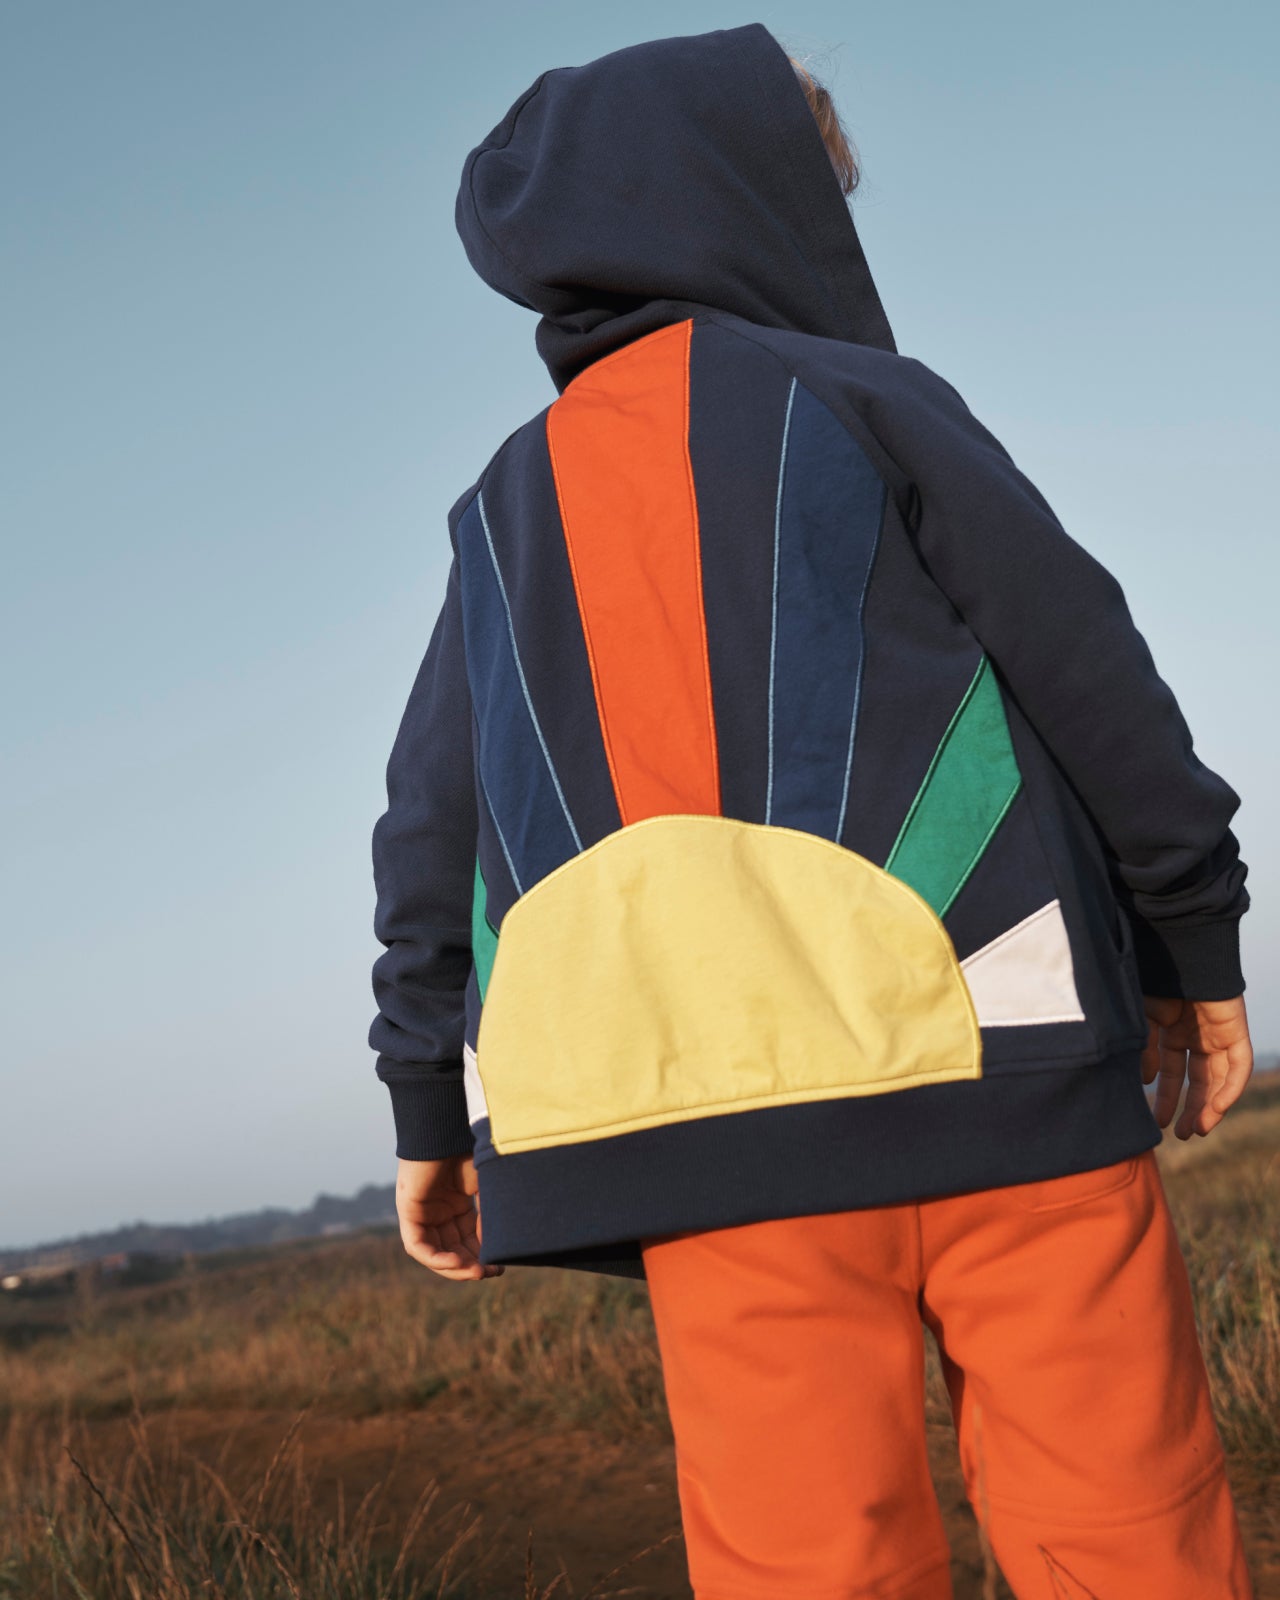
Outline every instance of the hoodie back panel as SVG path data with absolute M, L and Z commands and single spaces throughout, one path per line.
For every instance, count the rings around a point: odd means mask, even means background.
M 855 436 L 774 351 L 709 315 L 660 328 L 588 367 L 549 409 L 506 443 L 456 522 L 461 598 L 481 797 L 476 916 L 497 933 L 488 970 L 472 989 L 466 1029 L 467 1093 L 490 1260 L 526 1258 L 546 1251 L 545 1189 L 583 1182 L 582 1165 L 647 1157 L 673 1136 L 705 1186 L 725 1149 L 771 1173 L 779 1113 L 793 1138 L 823 1140 L 881 1095 L 916 1141 L 943 1145 L 930 1171 L 889 1143 L 848 1166 L 840 1194 L 845 1205 L 954 1189 L 1036 1170 L 1032 1151 L 961 1138 L 947 1101 L 916 1102 L 920 1088 L 1036 1073 L 1032 1097 L 1057 1086 L 1044 1071 L 1091 1070 L 1077 1091 L 1113 1099 L 1112 1057 L 1131 1067 L 1125 1116 L 1093 1131 L 1075 1159 L 1100 1165 L 1118 1142 L 1145 1148 L 1158 1138 L 1131 1061 L 1145 1034 L 1137 986 L 1117 949 L 1099 962 L 1089 935 L 1106 904 L 1063 897 L 1028 794 L 997 672 L 969 628 L 921 567 L 888 486 Z M 561 1243 L 576 1246 L 657 1230 L 650 1175 L 628 1185 L 613 1177 Z M 734 1205 L 731 1173 L 719 1173 L 730 1215 L 819 1202 L 795 1173 L 771 1200 L 767 1176 Z M 821 1156 L 807 1157 L 808 1183 L 831 1185 Z
M 388 765 L 388 808 L 374 832 L 378 1074 L 390 1087 L 402 1157 L 475 1154 L 485 1261 L 551 1263 L 642 1276 L 641 1238 L 1038 1180 L 1109 1164 L 1161 1142 L 1140 1078 L 1145 993 L 1221 998 L 1241 992 L 1237 924 L 1249 901 L 1230 820 L 1239 797 L 1204 764 L 1112 577 L 1066 533 L 1039 492 L 946 380 L 898 350 L 844 198 L 790 63 L 767 29 L 757 25 L 646 43 L 541 75 L 465 162 L 456 223 L 473 266 L 494 289 L 538 313 L 537 342 L 559 397 L 506 440 L 448 517 L 453 560 L 444 599 Z

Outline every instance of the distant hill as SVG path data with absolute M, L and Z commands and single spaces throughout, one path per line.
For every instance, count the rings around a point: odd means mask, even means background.
M 368 1185 L 349 1198 L 320 1193 L 310 1207 L 300 1210 L 271 1207 L 191 1224 L 154 1224 L 139 1222 L 99 1233 L 84 1234 L 25 1249 L 0 1249 L 0 1275 L 27 1267 L 57 1264 L 68 1266 L 118 1254 L 177 1255 L 272 1244 L 381 1223 L 396 1223 L 394 1184 Z
M 191 1224 L 153 1224 L 139 1222 L 101 1233 L 84 1234 L 25 1249 L 0 1249 L 0 1276 L 33 1267 L 67 1267 L 112 1256 L 171 1256 L 268 1245 L 373 1225 L 396 1223 L 394 1184 L 366 1185 L 349 1199 L 321 1193 L 307 1209 L 266 1208 Z M 1280 1083 L 1280 1056 L 1270 1052 L 1257 1056 L 1251 1092 L 1271 1092 L 1271 1086 Z M 1154 1087 L 1148 1087 L 1148 1099 L 1154 1098 Z

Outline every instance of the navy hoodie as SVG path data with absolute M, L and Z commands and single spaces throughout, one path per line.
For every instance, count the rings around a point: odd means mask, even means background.
M 552 1263 L 642 1277 L 639 1239 L 667 1232 L 912 1200 L 1088 1170 L 1160 1143 L 1140 1074 L 1144 994 L 1212 999 L 1241 993 L 1237 922 L 1249 903 L 1231 822 L 1239 797 L 1203 763 L 1113 577 L 1065 532 L 1045 499 L 945 379 L 897 349 L 845 200 L 794 70 L 770 32 L 759 24 L 645 44 L 541 75 L 465 162 L 455 219 L 471 263 L 490 286 L 540 315 L 535 338 L 559 397 L 505 440 L 450 512 L 448 586 L 387 767 L 388 808 L 375 827 L 377 1074 L 389 1086 L 401 1158 L 475 1154 L 485 1262 Z

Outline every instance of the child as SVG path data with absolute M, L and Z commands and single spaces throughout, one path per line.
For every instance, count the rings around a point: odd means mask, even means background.
M 1251 1594 L 1182 1261 L 1153 1153 L 1191 1075 L 1177 1136 L 1209 1133 L 1252 1070 L 1236 929 L 1249 900 L 1231 822 L 1239 797 L 1204 765 L 1111 576 L 1064 532 L 1046 501 L 943 378 L 897 349 L 845 201 L 857 174 L 828 98 L 761 25 L 639 45 L 538 79 L 465 163 L 456 221 L 471 262 L 489 285 L 541 315 L 535 338 L 559 398 L 505 441 L 448 517 L 452 556 L 444 601 L 388 764 L 389 807 L 375 829 L 379 1014 L 370 1033 L 397 1124 L 401 1228 L 408 1253 L 448 1279 L 480 1279 L 522 1262 L 646 1277 L 670 1402 L 691 1580 L 700 1600 L 949 1596 L 949 1554 L 929 1478 L 923 1420 L 923 1323 L 942 1351 L 971 1499 L 1021 1600 L 1239 1600 Z

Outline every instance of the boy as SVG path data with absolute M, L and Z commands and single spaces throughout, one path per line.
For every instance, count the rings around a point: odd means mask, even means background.
M 536 339 L 560 397 L 507 439 L 451 512 L 447 593 L 388 766 L 389 807 L 375 829 L 379 1013 L 370 1035 L 397 1121 L 401 1231 L 413 1257 L 455 1280 L 538 1262 L 646 1277 L 661 1349 L 692 1583 L 700 1600 L 949 1596 L 949 1556 L 924 1454 L 922 1322 L 938 1337 L 971 1498 L 1018 1596 L 1180 1600 L 1250 1595 L 1184 1269 L 1152 1153 L 1191 1073 L 1178 1136 L 1209 1133 L 1251 1072 L 1236 926 L 1249 901 L 1231 822 L 1238 796 L 1203 764 L 1112 578 L 1067 536 L 1044 499 L 946 381 L 897 350 L 845 201 L 856 174 L 828 97 L 755 25 L 638 46 L 539 78 L 465 164 L 456 219 L 471 262 L 493 288 L 541 314 Z M 1154 1117 L 1142 1089 L 1160 1074 Z

